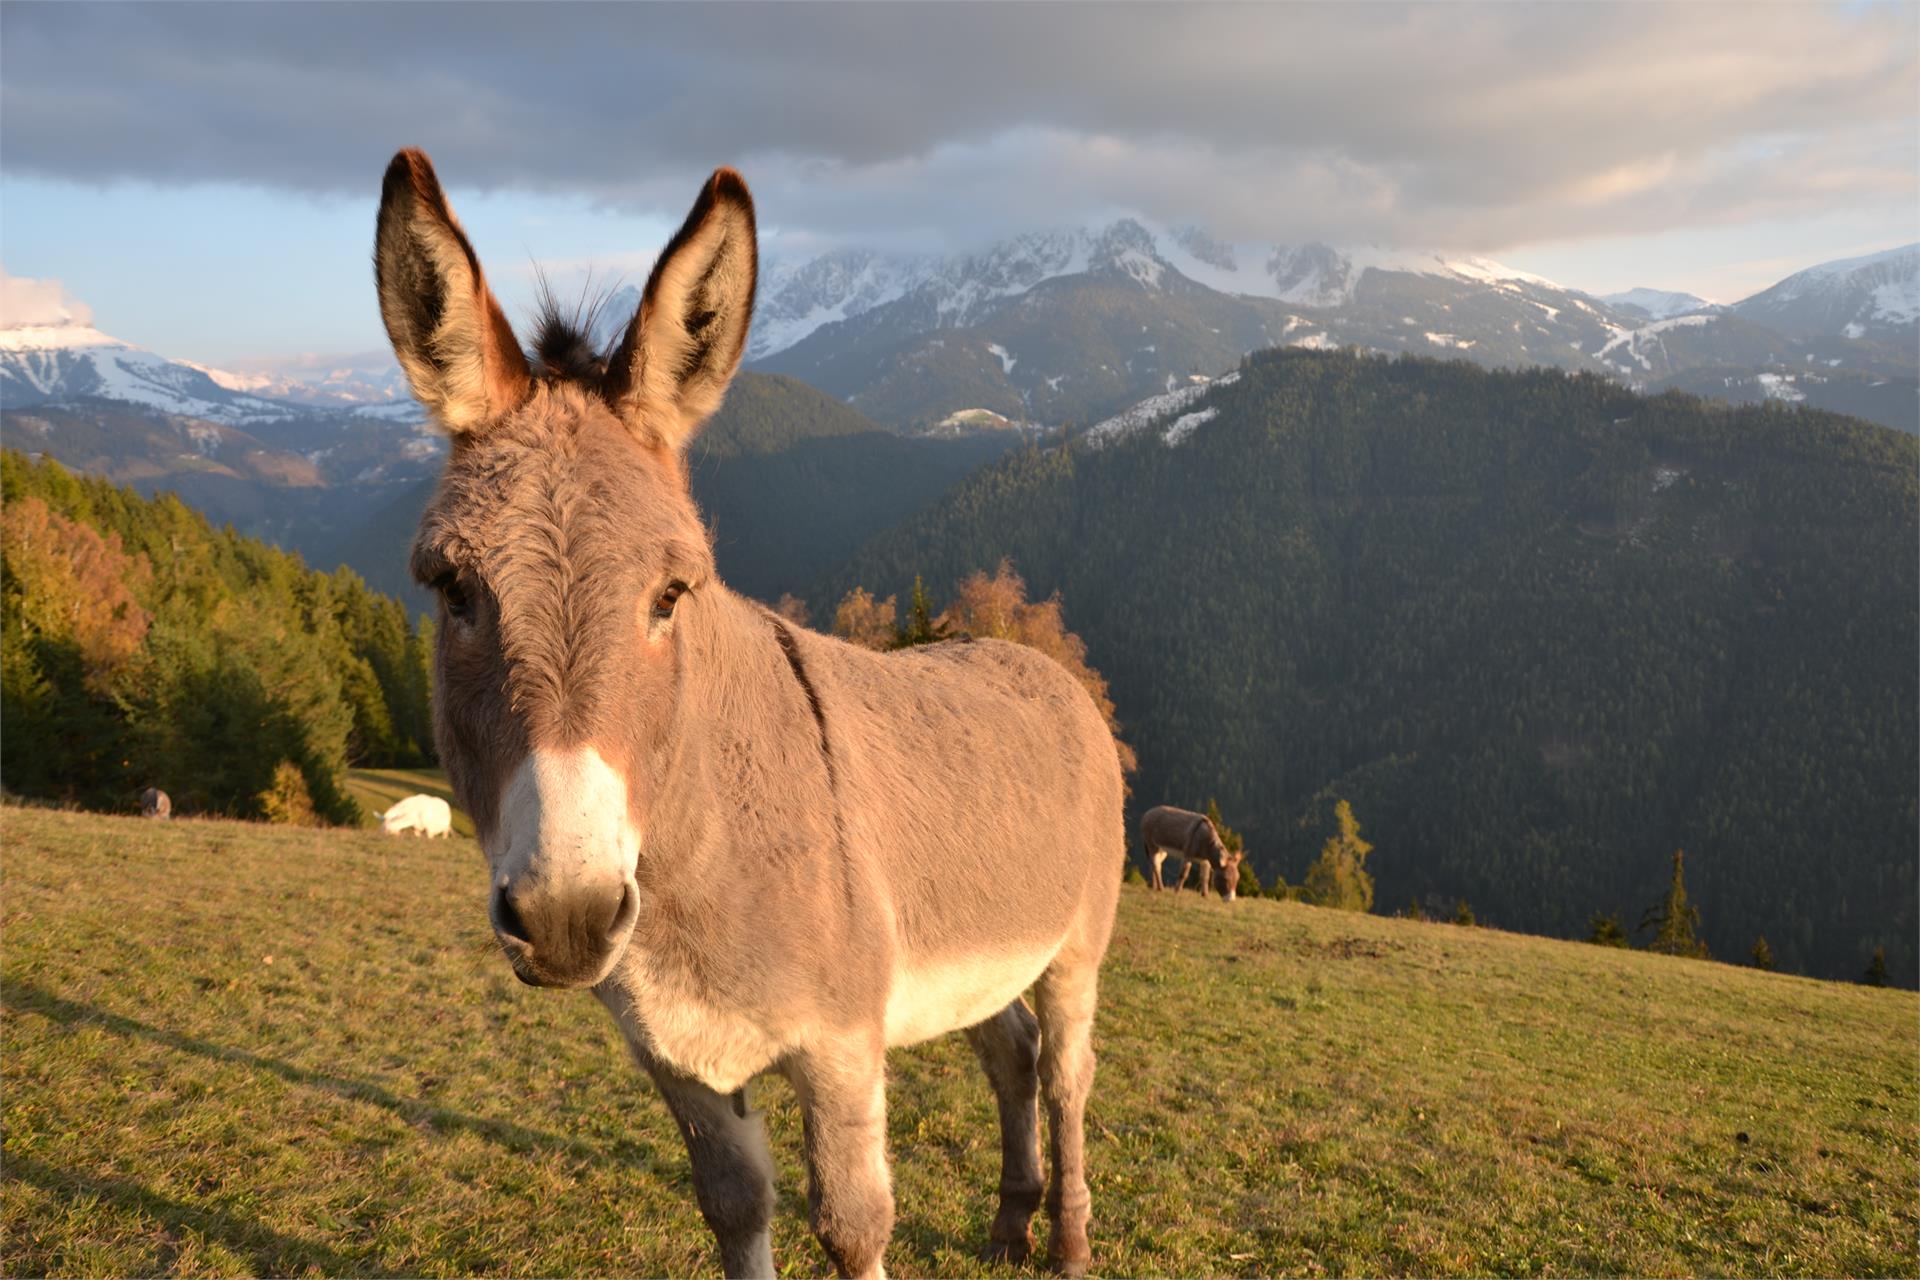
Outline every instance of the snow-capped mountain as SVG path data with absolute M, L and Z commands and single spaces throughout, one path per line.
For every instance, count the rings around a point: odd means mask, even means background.
M 1920 247 L 1917 243 L 1865 256 L 1821 264 L 1788 277 L 1767 290 L 1732 305 L 1731 312 L 1739 317 L 1800 339 L 1840 338 L 1876 342 L 1903 342 L 1911 347 L 1920 328 Z
M 1597 368 L 1588 356 L 1634 320 L 1551 281 L 1483 259 L 1419 251 L 1226 243 L 1197 228 L 1165 230 L 1129 217 L 1100 228 L 1016 236 L 981 252 L 882 268 L 870 254 L 844 260 L 845 271 L 821 262 L 772 274 L 756 316 L 779 317 L 769 333 L 752 340 L 759 368 L 795 375 L 842 397 L 879 420 L 923 427 L 970 408 L 1048 424 L 1102 418 L 1144 397 L 1228 370 L 1249 350 L 1279 345 L 1353 345 L 1473 358 L 1493 363 L 1571 363 Z M 887 287 L 859 297 L 840 286 L 884 280 Z
M 1484 259 L 1421 251 L 1225 243 L 1199 228 L 1160 229 L 1126 217 L 1104 227 L 1020 234 L 978 252 L 942 257 L 912 256 L 889 257 L 862 250 L 840 250 L 802 263 L 771 266 L 762 279 L 747 359 L 762 360 L 797 344 L 818 330 L 904 300 L 932 328 L 961 328 L 980 321 L 1000 304 L 1050 280 L 1083 274 L 1130 280 L 1145 289 L 1175 292 L 1193 285 L 1231 296 L 1266 299 L 1317 309 L 1352 302 L 1369 272 L 1406 274 L 1478 285 L 1525 284 L 1565 293 L 1550 281 Z
M 71 322 L 0 328 L 0 404 L 9 409 L 92 400 L 111 401 L 165 413 L 232 425 L 271 423 L 321 411 L 365 409 L 402 421 L 419 421 L 425 416 L 411 398 L 398 368 L 366 370 L 351 368 L 329 371 L 314 381 L 273 374 L 236 373 L 192 361 L 171 359 L 107 334 L 87 323 Z
M 396 361 L 370 367 L 350 365 L 326 369 L 304 378 L 281 373 L 238 373 L 184 360 L 177 362 L 204 373 L 222 388 L 257 397 L 278 400 L 298 405 L 342 409 L 393 406 L 411 402 L 411 391 Z
M 285 419 L 294 413 L 288 406 L 252 395 L 213 376 L 220 371 L 172 360 L 108 335 L 87 324 L 69 323 L 0 328 L 0 403 L 9 409 L 88 398 L 118 401 L 176 414 L 229 424 Z
M 1637 287 L 1629 290 L 1598 296 L 1600 300 L 1616 311 L 1657 321 L 1696 312 L 1722 310 L 1718 305 L 1690 293 Z
M 1435 252 L 1324 245 L 1228 244 L 1197 228 L 1167 230 L 1126 218 L 1102 228 L 1016 236 L 977 253 L 932 260 L 847 252 L 768 271 L 749 351 L 757 367 L 810 381 L 886 423 L 923 428 L 974 411 L 1040 423 L 1087 422 L 1232 368 L 1248 350 L 1279 345 L 1341 346 L 1462 358 L 1497 366 L 1547 365 L 1602 373 L 1641 388 L 1713 386 L 1736 398 L 1803 398 L 1912 429 L 1913 319 L 1920 311 L 1920 255 L 1911 249 L 1811 270 L 1729 309 L 1688 294 L 1645 288 L 1601 298 L 1486 259 Z

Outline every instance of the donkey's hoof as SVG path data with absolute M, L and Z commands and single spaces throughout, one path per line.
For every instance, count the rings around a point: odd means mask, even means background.
M 1029 1261 L 1033 1252 L 1033 1242 L 1029 1232 L 1016 1237 L 1003 1237 L 996 1233 L 983 1252 L 983 1259 L 992 1263 L 1020 1265 Z
M 1069 1242 L 1052 1241 L 1049 1251 L 1049 1265 L 1054 1272 L 1062 1277 L 1076 1278 L 1085 1276 L 1091 1264 L 1090 1251 L 1085 1238 Z

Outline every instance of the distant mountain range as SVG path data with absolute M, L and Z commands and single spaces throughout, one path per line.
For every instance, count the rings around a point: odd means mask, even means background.
M 1230 368 L 1248 351 L 1277 346 L 1336 347 L 1459 357 L 1498 367 L 1541 365 L 1602 373 L 1639 390 L 1685 389 L 1736 401 L 1785 400 L 1852 413 L 1912 431 L 1920 411 L 1920 245 L 1814 267 L 1732 306 L 1719 307 L 1691 295 L 1643 288 L 1600 298 L 1485 259 L 1329 246 L 1228 245 L 1196 230 L 1165 231 L 1127 218 L 1103 228 L 1015 237 L 977 253 L 934 259 L 845 250 L 768 271 L 749 351 L 755 367 L 801 377 L 894 426 L 922 429 L 970 409 L 1046 424 L 1098 420 L 1150 396 Z
M 845 251 L 767 269 L 750 346 L 754 370 L 798 379 L 824 391 L 850 412 L 827 434 L 839 443 L 769 443 L 772 453 L 854 451 L 853 469 L 883 492 L 881 428 L 941 438 L 1008 437 L 934 462 L 916 456 L 899 491 L 926 497 L 962 456 L 990 456 L 1011 441 L 1008 425 L 1082 426 L 1170 402 L 1259 349 L 1343 347 L 1459 357 L 1494 366 L 1549 365 L 1601 373 L 1638 391 L 1678 389 L 1735 401 L 1801 403 L 1914 430 L 1920 381 L 1920 245 L 1810 268 L 1730 307 L 1648 288 L 1597 298 L 1486 260 L 1415 252 L 1224 244 L 1197 230 L 1166 232 L 1124 219 L 1097 230 L 1017 236 L 980 253 L 935 259 Z M 446 448 L 392 365 L 333 369 L 309 377 L 239 373 L 159 355 L 80 323 L 0 328 L 0 401 L 8 443 L 153 492 L 168 487 L 217 520 L 316 557 L 364 555 L 354 539 L 390 509 L 414 511 Z M 638 301 L 629 287 L 600 307 L 594 333 L 609 344 Z M 757 585 L 793 586 L 790 572 L 817 566 L 811 555 L 768 563 Z M 831 483 L 838 500 L 898 514 L 895 504 Z M 812 391 L 782 382 L 789 411 L 817 418 L 817 406 L 794 408 Z M 777 396 L 758 395 L 754 416 L 778 415 Z
M 234 373 L 190 361 L 168 358 L 80 323 L 0 327 L 0 404 L 8 409 L 99 400 L 135 405 L 168 414 L 236 425 L 288 420 L 321 411 L 362 414 L 400 421 L 421 421 L 425 415 L 411 399 L 396 365 L 389 371 L 342 370 L 314 382 L 273 374 Z

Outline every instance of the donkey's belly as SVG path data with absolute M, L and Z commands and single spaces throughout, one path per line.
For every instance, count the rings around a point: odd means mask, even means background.
M 885 1022 L 886 1043 L 891 1047 L 913 1044 L 959 1029 L 976 1025 L 1006 1007 L 1040 976 L 1056 955 L 1064 940 L 1056 938 L 1042 950 L 995 949 L 970 957 L 946 957 L 897 967 L 889 994 Z

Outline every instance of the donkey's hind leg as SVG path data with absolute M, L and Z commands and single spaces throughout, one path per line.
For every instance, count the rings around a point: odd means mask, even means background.
M 1040 1034 L 1038 1021 L 1022 999 L 1017 999 L 991 1018 L 965 1032 L 996 1094 L 1001 1132 L 1002 1162 L 998 1211 L 991 1230 L 988 1257 L 1020 1264 L 1031 1255 L 1032 1241 L 1029 1223 L 1041 1200 L 1042 1178 L 1039 1158 L 1037 1105 Z
M 1048 1112 L 1050 1167 L 1046 1201 L 1051 1224 L 1048 1262 L 1064 1276 L 1083 1276 L 1089 1265 L 1090 1192 L 1087 1186 L 1084 1153 L 1084 1115 L 1095 1071 L 1091 1034 L 1097 997 L 1098 968 L 1105 939 L 1099 946 L 1077 950 L 1070 945 L 1043 974 L 1036 987 L 1036 1010 L 1041 1031 L 1040 1077 Z
M 774 1170 L 760 1113 L 748 1108 L 744 1090 L 725 1096 L 698 1082 L 655 1068 L 651 1072 L 682 1134 L 689 1153 L 697 1203 L 718 1244 L 726 1278 L 774 1277 L 775 1267 L 770 1245 L 770 1224 L 775 1205 Z

